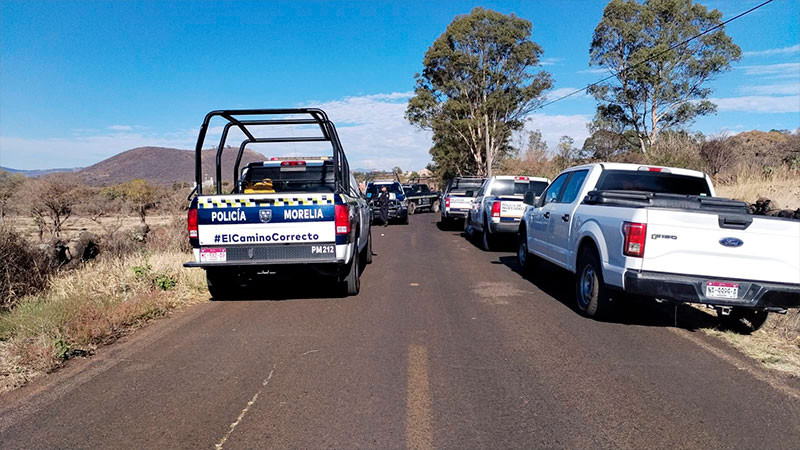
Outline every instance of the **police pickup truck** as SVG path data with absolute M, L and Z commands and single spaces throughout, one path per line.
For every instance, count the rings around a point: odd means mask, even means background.
M 442 196 L 444 206 L 441 211 L 441 223 L 446 224 L 459 220 L 465 219 L 473 204 L 476 196 L 485 179 L 478 177 L 454 177 L 448 184 Z
M 523 203 L 523 196 L 530 191 L 537 198 L 549 184 L 549 179 L 526 176 L 494 176 L 485 180 L 483 184 L 479 190 L 465 221 L 465 231 L 468 237 L 473 237 L 477 232 L 481 233 L 481 244 L 483 249 L 487 251 L 491 250 L 497 237 L 501 235 L 516 235 L 525 207 Z
M 408 224 L 408 205 L 402 185 L 398 181 L 384 180 L 376 180 L 368 183 L 366 189 L 366 196 L 370 203 L 373 213 L 373 220 L 380 220 L 380 206 L 378 203 L 378 196 L 380 195 L 382 188 L 386 188 L 390 199 L 388 207 L 388 220 L 404 224 Z
M 716 197 L 709 176 L 700 172 L 678 168 L 643 166 L 632 164 L 597 163 L 575 167 L 562 172 L 537 201 L 530 195 L 524 200 L 530 205 L 520 226 L 518 257 L 523 267 L 530 266 L 531 257 L 541 258 L 576 273 L 576 296 L 578 310 L 589 317 L 601 314 L 619 292 L 631 293 L 636 298 L 654 298 L 668 301 L 704 304 L 716 308 L 720 318 L 729 328 L 750 331 L 762 326 L 769 312 L 784 312 L 787 308 L 800 307 L 800 222 L 789 219 L 750 215 L 746 203 Z
M 295 109 L 222 110 L 209 112 L 202 124 L 196 148 L 196 196 L 192 199 L 188 215 L 188 234 L 195 258 L 184 266 L 205 268 L 209 290 L 213 298 L 233 297 L 242 286 L 256 284 L 262 275 L 290 273 L 309 270 L 329 276 L 337 282 L 342 294 L 353 295 L 359 293 L 361 265 L 371 262 L 370 208 L 349 171 L 349 166 L 334 126 L 322 109 Z M 240 173 L 239 167 L 245 147 L 249 144 L 274 144 L 289 142 L 329 142 L 334 154 L 329 157 L 271 157 L 262 162 L 249 163 Z M 226 119 L 216 154 L 215 192 L 204 193 L 201 154 L 210 121 L 214 118 Z M 231 193 L 222 193 L 222 152 L 228 149 L 226 139 L 232 127 L 245 136 L 239 147 L 233 170 L 235 186 Z M 267 138 L 256 132 L 297 125 L 319 127 L 319 136 L 302 137 L 271 134 Z
M 440 209 L 440 193 L 436 191 L 432 191 L 427 184 L 413 183 L 402 186 L 403 188 L 408 206 L 408 214 L 412 215 L 418 212 L 427 210 L 434 213 L 438 213 Z

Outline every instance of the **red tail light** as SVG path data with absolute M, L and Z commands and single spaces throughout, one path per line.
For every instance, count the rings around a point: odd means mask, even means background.
M 187 229 L 189 238 L 198 238 L 198 210 L 195 208 L 191 208 L 188 212 L 187 225 Z
M 336 235 L 345 235 L 350 233 L 351 227 L 348 207 L 345 205 L 335 205 L 335 217 Z
M 501 206 L 501 202 L 493 202 L 492 207 L 492 217 L 500 217 Z
M 644 223 L 640 223 L 624 222 L 623 226 L 624 242 L 623 253 L 625 256 L 638 257 L 643 257 L 645 249 L 645 243 L 647 232 L 647 225 Z
M 291 166 L 305 166 L 307 162 L 303 161 L 282 161 L 280 165 L 284 167 Z
M 448 196 L 445 200 L 445 206 L 449 208 L 450 206 L 450 199 Z

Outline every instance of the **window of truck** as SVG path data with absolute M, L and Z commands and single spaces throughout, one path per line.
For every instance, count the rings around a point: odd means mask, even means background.
M 499 180 L 496 179 L 491 189 L 492 195 L 500 196 L 509 195 L 523 195 L 530 190 L 534 192 L 536 196 L 540 196 L 541 194 L 548 185 L 546 182 L 538 181 Z
M 619 190 L 638 191 L 684 195 L 711 195 L 709 187 L 705 178 L 683 175 L 679 175 L 665 172 L 621 170 L 606 170 L 601 175 L 596 186 L 596 190 Z
M 564 173 L 559 176 L 553 182 L 547 189 L 544 195 L 544 200 L 543 204 L 551 203 L 555 201 L 559 196 L 561 192 L 563 185 L 570 173 Z
M 561 203 L 571 203 L 575 201 L 582 187 L 588 173 L 588 170 L 582 170 L 573 172 L 558 202 Z
M 251 190 L 261 193 L 315 192 L 334 192 L 335 187 L 334 178 L 334 170 L 332 164 L 324 164 L 320 165 L 296 166 L 251 166 L 245 171 L 242 186 L 245 191 Z
M 384 184 L 370 184 L 367 188 L 367 197 L 377 197 L 382 187 L 387 187 L 387 192 L 396 194 L 403 195 L 403 191 L 401 187 L 398 183 L 388 183 Z

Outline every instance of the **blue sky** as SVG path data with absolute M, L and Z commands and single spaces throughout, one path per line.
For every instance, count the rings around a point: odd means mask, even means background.
M 339 130 L 352 167 L 421 169 L 428 163 L 429 135 L 408 125 L 402 115 L 425 51 L 455 16 L 479 5 L 523 17 L 533 22 L 533 39 L 544 48 L 543 68 L 554 75 L 554 95 L 584 86 L 604 76 L 588 67 L 588 46 L 605 1 L 429 2 L 280 2 L 12 1 L 0 1 L 0 165 L 23 169 L 85 166 L 132 147 L 152 145 L 193 148 L 197 129 L 205 113 L 214 108 L 320 106 L 341 126 Z M 798 129 L 800 118 L 800 1 L 776 0 L 763 8 L 732 23 L 726 29 L 745 54 L 732 70 L 709 83 L 720 112 L 701 119 L 691 128 L 708 134 L 756 129 Z M 594 115 L 595 101 L 578 95 L 533 113 L 527 128 L 540 129 L 552 148 L 561 135 L 571 135 L 580 146 L 587 134 L 585 124 Z M 728 1 L 713 0 L 701 3 L 721 10 L 726 19 L 761 2 L 752 0 Z

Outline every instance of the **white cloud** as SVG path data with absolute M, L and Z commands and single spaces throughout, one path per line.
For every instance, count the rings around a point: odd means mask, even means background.
M 603 74 L 608 75 L 612 73 L 607 69 L 605 68 L 594 68 L 592 69 L 587 69 L 578 71 L 577 73 L 590 74 Z
M 784 63 L 764 65 L 755 65 L 741 66 L 738 68 L 744 70 L 746 75 L 755 76 L 761 76 L 771 78 L 795 78 L 800 77 L 800 62 L 796 63 Z
M 800 82 L 796 83 L 780 84 L 757 85 L 753 86 L 742 86 L 738 89 L 742 94 L 765 95 L 800 95 Z
M 399 166 L 406 170 L 418 170 L 424 168 L 430 160 L 428 152 L 431 145 L 430 133 L 416 129 L 404 117 L 407 101 L 413 94 L 408 92 L 347 97 L 333 101 L 308 103 L 300 106 L 319 107 L 326 111 L 336 127 L 352 168 L 383 169 Z M 160 146 L 185 149 L 194 149 L 198 129 L 188 129 L 167 133 L 143 132 L 141 128 L 123 125 L 109 127 L 109 132 L 86 130 L 71 136 L 46 139 L 0 136 L 0 165 L 20 169 L 87 166 L 129 149 L 144 146 Z M 309 155 L 317 154 L 321 146 L 314 144 L 299 144 L 285 147 L 291 153 L 304 153 L 313 146 L 317 151 L 309 151 Z M 222 127 L 211 124 L 205 143 L 206 148 L 218 142 Z M 290 132 L 297 136 L 310 134 L 315 131 L 310 127 L 294 127 Z M 236 146 L 242 138 L 241 133 L 234 129 L 229 136 L 228 143 Z M 276 147 L 253 146 L 256 151 L 270 151 Z
M 726 98 L 711 98 L 709 100 L 717 105 L 719 111 L 741 111 L 753 113 L 793 113 L 800 112 L 800 94 L 796 95 L 784 96 L 762 96 L 758 95 Z
M 579 88 L 569 87 L 559 88 L 546 93 L 546 100 L 549 101 L 555 100 L 579 90 Z M 580 92 L 578 92 L 567 98 L 571 99 L 587 98 L 589 97 L 584 89 L 580 88 Z
M 562 61 L 562 58 L 550 57 L 552 58 L 542 58 L 539 63 L 542 66 L 549 66 L 554 65 Z
M 787 54 L 800 53 L 800 43 L 792 46 L 780 48 L 776 48 L 758 51 L 749 51 L 743 52 L 743 56 L 763 56 L 772 55 Z
M 586 125 L 592 120 L 589 116 L 580 114 L 574 115 L 552 115 L 537 113 L 530 115 L 525 124 L 525 130 L 530 131 L 539 130 L 550 149 L 554 149 L 561 137 L 565 135 L 574 138 L 576 146 L 581 147 L 584 141 L 589 135 Z

